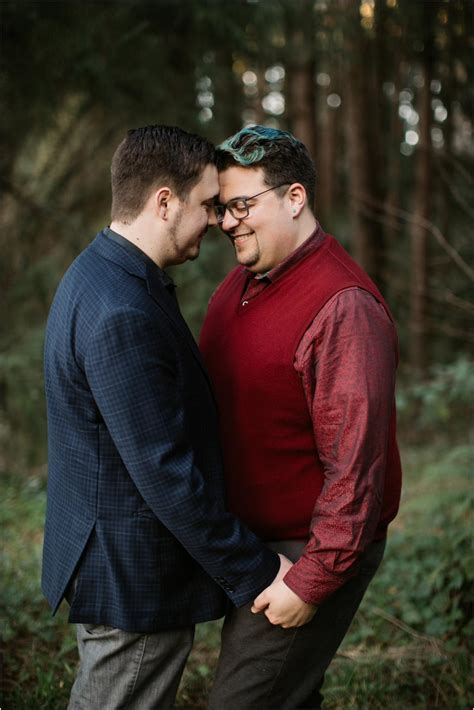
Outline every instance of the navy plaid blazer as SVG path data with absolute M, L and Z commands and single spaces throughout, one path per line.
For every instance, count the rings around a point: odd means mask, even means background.
M 45 378 L 48 424 L 48 492 L 43 561 L 42 589 L 55 613 L 74 577 L 76 582 L 69 615 L 70 622 L 104 624 L 130 631 L 145 633 L 204 621 L 224 615 L 229 598 L 237 606 L 247 603 L 274 579 L 280 561 L 242 524 L 225 510 L 222 468 L 215 403 L 199 351 L 173 297 L 163 283 L 160 269 L 142 254 L 112 240 L 104 230 L 73 262 L 59 285 L 48 319 L 45 347 Z

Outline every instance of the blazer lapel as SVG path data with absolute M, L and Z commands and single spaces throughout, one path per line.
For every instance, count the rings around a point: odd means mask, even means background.
M 177 299 L 168 290 L 160 279 L 158 271 L 150 264 L 108 237 L 101 231 L 90 246 L 103 257 L 119 265 L 129 273 L 142 279 L 146 282 L 148 293 L 170 321 L 174 327 L 180 334 L 183 340 L 190 349 L 194 357 L 198 363 L 206 379 L 213 397 L 214 395 L 209 377 L 204 365 L 199 349 L 193 336 L 182 316 Z
M 211 385 L 208 374 L 205 368 L 200 351 L 192 334 L 181 313 L 178 302 L 175 296 L 166 288 L 161 280 L 157 271 L 151 267 L 146 267 L 146 279 L 148 291 L 150 295 L 166 315 L 172 322 L 188 345 L 201 368 L 212 391 Z

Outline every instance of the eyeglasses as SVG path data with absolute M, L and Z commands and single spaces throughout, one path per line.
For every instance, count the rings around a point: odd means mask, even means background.
M 255 199 L 268 192 L 288 184 L 290 183 L 283 183 L 267 189 L 250 197 L 236 197 L 224 204 L 220 204 L 214 205 L 214 209 L 217 221 L 220 226 L 223 223 L 227 209 L 234 219 L 241 220 L 249 216 L 250 210 L 249 201 Z

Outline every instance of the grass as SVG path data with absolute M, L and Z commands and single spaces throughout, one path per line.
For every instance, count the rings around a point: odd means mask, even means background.
M 2 533 L 1 564 L 2 568 L 2 588 L 0 600 L 3 646 L 2 702 L 1 707 L 13 710 L 52 710 L 66 707 L 69 689 L 74 676 L 77 655 L 73 629 L 68 626 L 64 609 L 56 619 L 52 619 L 39 587 L 41 556 L 42 531 L 45 503 L 45 488 L 38 478 L 14 479 L 2 479 L 0 492 L 2 503 L 0 522 Z
M 469 693 L 469 644 L 471 636 L 472 549 L 470 532 L 472 497 L 470 473 L 472 463 L 470 448 L 459 446 L 446 450 L 425 447 L 411 447 L 404 452 L 405 484 L 401 512 L 391 529 L 385 560 L 367 594 L 351 629 L 328 672 L 324 691 L 327 710 L 385 710 L 441 708 L 461 709 L 473 706 Z M 4 656 L 0 707 L 4 710 L 62 710 L 66 707 L 77 661 L 73 628 L 67 624 L 67 611 L 63 607 L 53 620 L 39 588 L 42 529 L 45 504 L 45 489 L 43 476 L 31 476 L 23 479 L 5 477 L 0 480 L 2 545 L 1 553 L 2 583 L 0 602 Z M 181 683 L 177 704 L 179 708 L 204 709 L 218 653 L 220 622 L 212 622 L 198 626 L 195 645 Z

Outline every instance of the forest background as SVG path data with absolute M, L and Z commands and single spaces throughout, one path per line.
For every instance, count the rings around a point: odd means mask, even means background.
M 58 710 L 65 706 L 77 659 L 73 634 L 64 609 L 52 620 L 38 586 L 47 471 L 46 430 L 42 372 L 43 330 L 54 291 L 68 264 L 109 220 L 109 166 L 112 153 L 128 128 L 151 123 L 176 124 L 218 142 L 250 122 L 288 129 L 304 141 L 315 158 L 318 175 L 315 213 L 325 229 L 334 234 L 373 277 L 392 306 L 400 334 L 401 362 L 398 392 L 400 439 L 406 475 L 400 516 L 392 526 L 386 559 L 327 677 L 325 689 L 327 708 L 463 708 L 473 705 L 469 693 L 469 655 L 472 636 L 472 444 L 474 271 L 473 265 L 473 6 L 469 0 L 154 0 L 41 2 L 1 1 L 0 217 L 2 317 L 0 327 L 0 482 L 3 584 L 0 599 L 4 661 L 0 706 L 9 710 Z M 210 231 L 202 247 L 200 259 L 173 270 L 183 313 L 197 336 L 212 290 L 233 265 L 232 248 L 218 232 Z M 204 708 L 218 649 L 219 623 L 202 625 L 179 694 L 179 707 Z

